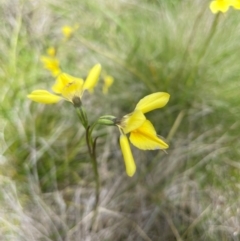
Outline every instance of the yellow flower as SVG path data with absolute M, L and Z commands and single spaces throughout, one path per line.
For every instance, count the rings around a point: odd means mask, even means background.
M 55 78 L 57 76 L 61 73 L 60 65 L 59 64 L 59 60 L 57 58 L 51 57 L 43 56 L 41 57 L 41 61 L 43 64 L 45 69 L 49 70 Z
M 114 80 L 114 78 L 112 76 L 108 75 L 107 74 L 104 78 L 103 93 L 105 94 L 109 93 L 108 92 L 109 87 L 113 84 Z
M 127 134 L 130 133 L 130 134 L 129 138 L 131 143 L 138 148 L 144 150 L 146 150 L 167 149 L 168 145 L 158 136 L 152 124 L 149 120 L 147 120 L 144 114 L 139 110 L 135 110 L 134 112 L 128 115 L 124 116 L 119 125 L 120 130 L 123 134 Z
M 216 0 L 211 2 L 209 8 L 210 6 L 210 9 L 214 14 L 219 12 L 219 11 L 224 13 L 227 12 L 230 6 L 229 1 L 227 0 Z
M 232 0 L 231 7 L 232 5 L 235 9 L 239 9 L 240 11 L 240 0 Z
M 71 102 L 76 106 L 81 105 L 81 98 L 85 90 L 93 91 L 93 89 L 97 83 L 101 70 L 101 66 L 100 64 L 96 64 L 89 72 L 89 73 L 86 80 L 84 81 L 83 79 L 74 77 L 65 73 L 61 73 L 56 80 L 55 84 L 52 87 L 52 89 L 55 94 L 53 94 L 45 90 L 36 90 L 31 93 L 27 97 L 33 101 L 45 104 L 53 104 L 58 102 L 63 99 L 64 99 Z
M 49 47 L 47 50 L 47 52 L 48 56 L 53 57 L 57 56 L 56 55 L 56 49 L 53 47 Z
M 76 23 L 73 27 L 66 25 L 62 27 L 62 34 L 64 35 L 65 39 L 66 40 L 67 40 L 72 37 L 72 35 L 79 27 L 78 23 L 77 25 Z
M 47 50 L 47 55 L 49 56 L 41 56 L 41 59 L 40 59 L 44 66 L 44 68 L 50 71 L 54 77 L 58 76 L 61 72 L 59 61 L 55 56 L 56 56 L 56 49 L 53 47 L 49 47 Z
M 209 8 L 210 6 L 210 9 L 214 14 L 219 12 L 223 12 L 223 13 L 227 12 L 230 6 L 234 7 L 236 9 L 240 9 L 240 0 L 215 0 L 211 2 Z
M 129 139 L 132 144 L 138 148 L 144 150 L 168 149 L 168 144 L 163 141 L 157 134 L 151 122 L 147 120 L 144 114 L 155 109 L 164 107 L 167 103 L 170 97 L 169 93 L 161 92 L 156 92 L 158 93 L 151 94 L 147 96 L 140 100 L 136 106 L 134 111 L 130 114 L 126 115 L 119 121 L 115 124 L 118 126 L 121 133 L 120 139 L 120 143 L 125 163 L 127 175 L 131 176 L 135 173 L 135 169 L 133 167 L 135 166 L 133 156 L 132 158 L 131 150 L 127 141 L 126 140 L 126 134 L 130 133 Z

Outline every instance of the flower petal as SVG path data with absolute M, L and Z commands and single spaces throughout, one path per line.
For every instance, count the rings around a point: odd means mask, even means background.
M 36 90 L 34 91 L 26 97 L 36 102 L 42 103 L 45 104 L 51 104 L 58 103 L 62 98 L 62 97 L 55 95 L 45 90 Z
M 159 92 L 155 93 L 148 95 L 140 100 L 136 106 L 135 110 L 140 110 L 144 113 L 146 113 L 155 109 L 164 107 L 167 103 L 169 100 L 170 96 L 168 93 L 164 92 Z
M 109 87 L 113 84 L 114 80 L 114 78 L 112 76 L 108 75 L 104 77 L 104 78 L 103 93 L 105 94 L 109 93 L 108 92 Z
M 125 164 L 126 170 L 127 175 L 131 177 L 133 176 L 136 170 L 136 166 L 134 160 L 129 143 L 127 137 L 128 136 L 122 135 L 120 137 L 120 145 L 124 160 Z
M 131 132 L 130 136 L 130 140 L 133 145 L 140 149 L 145 150 L 168 149 L 167 148 L 169 147 L 167 143 L 166 143 L 158 137 L 156 132 L 152 124 L 149 120 L 146 120 L 141 127 Z
M 81 82 L 81 79 L 76 79 L 74 82 L 64 88 L 62 92 L 62 96 L 68 100 L 72 102 L 73 102 L 73 98 L 75 97 L 79 97 L 79 99 L 81 99 L 82 93 L 83 79 Z
M 80 95 L 81 95 L 83 84 L 84 83 L 83 79 L 77 78 L 65 73 L 61 73 L 56 80 L 55 84 L 52 87 L 52 89 L 55 93 L 66 95 L 69 93 L 71 94 L 76 92 Z M 63 93 L 64 91 L 64 94 Z
M 58 59 L 50 57 L 43 56 L 41 57 L 41 61 L 44 65 L 44 68 L 48 70 L 52 73 L 53 76 L 56 76 L 61 73 L 61 70 L 59 66 L 59 62 Z
M 72 37 L 73 34 L 79 27 L 78 23 L 77 25 L 76 23 L 73 27 L 71 26 L 66 25 L 62 27 L 62 33 L 65 38 L 65 40 L 67 40 Z
M 137 110 L 123 117 L 119 125 L 120 127 L 123 131 L 126 134 L 138 128 L 145 122 L 146 118 L 144 114 L 139 110 Z
M 100 75 L 101 71 L 101 66 L 100 64 L 96 64 L 89 72 L 88 76 L 87 77 L 87 78 L 84 83 L 83 90 L 90 90 L 88 91 L 93 92 L 93 89 L 96 85 Z
M 66 25 L 62 27 L 62 34 L 66 37 L 64 38 L 68 38 L 66 39 L 70 38 L 74 30 L 71 26 L 68 26 Z
M 228 11 L 230 4 L 231 4 L 229 0 L 216 0 L 211 2 L 209 8 L 210 6 L 210 9 L 214 14 L 219 12 L 220 11 L 224 13 Z
M 240 0 L 233 0 L 231 4 L 234 8 L 239 10 L 240 8 Z
M 47 50 L 47 54 L 51 57 L 55 57 L 56 55 L 56 49 L 53 47 L 49 47 Z

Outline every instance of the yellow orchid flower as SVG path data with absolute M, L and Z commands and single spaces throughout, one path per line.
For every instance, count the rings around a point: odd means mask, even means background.
M 52 74 L 54 77 L 58 76 L 61 72 L 59 61 L 57 58 L 51 57 L 43 56 L 41 57 L 41 61 L 43 64 L 45 69 L 49 70 Z
M 81 98 L 85 90 L 87 90 L 92 91 L 95 86 L 97 83 L 101 70 L 101 66 L 100 64 L 96 64 L 89 72 L 89 73 L 85 82 L 83 79 L 74 77 L 65 73 L 61 73 L 56 80 L 55 84 L 52 87 L 52 89 L 55 94 L 53 94 L 45 90 L 36 90 L 31 93 L 27 97 L 33 101 L 45 104 L 54 104 L 58 102 L 63 99 L 64 99 L 71 102 L 75 105 L 81 105 Z
M 209 8 L 210 6 L 210 9 L 214 14 L 219 12 L 223 12 L 223 13 L 227 12 L 230 6 L 234 7 L 236 9 L 240 9 L 240 0 L 215 0 L 211 2 Z
M 232 0 L 231 6 L 232 6 L 236 9 L 240 10 L 240 0 Z
M 48 56 L 53 57 L 57 56 L 56 55 L 56 49 L 53 47 L 49 47 L 47 50 L 47 52 Z
M 169 147 L 157 134 L 151 122 L 147 120 L 144 114 L 155 109 L 164 107 L 167 103 L 170 97 L 169 93 L 162 92 L 158 92 L 149 95 L 140 100 L 136 106 L 134 111 L 129 114 L 124 116 L 120 121 L 116 121 L 116 124 L 119 128 L 121 134 L 120 139 L 120 144 L 126 168 L 126 172 L 130 177 L 134 175 L 136 169 L 134 161 L 129 144 L 127 140 L 126 134 L 130 133 L 129 139 L 132 144 L 138 148 L 143 150 L 147 150 L 166 149 Z
M 152 124 L 149 120 L 147 120 L 145 116 L 140 110 L 137 110 L 132 113 L 123 117 L 123 118 L 118 125 L 122 134 L 126 134 L 130 133 L 130 137 L 129 138 L 131 143 L 138 148 L 144 150 L 168 149 L 168 146 L 164 141 L 160 139 L 155 130 Z
M 104 78 L 104 82 L 103 89 L 102 90 L 104 94 L 107 94 L 108 92 L 109 87 L 113 84 L 114 80 L 114 78 L 112 76 L 108 75 L 107 74 Z
M 227 12 L 230 6 L 230 1 L 228 0 L 216 0 L 211 2 L 209 8 L 210 6 L 210 9 L 214 14 L 219 12 L 219 11 L 224 13 Z
M 56 56 L 56 49 L 53 47 L 49 47 L 46 52 L 48 56 L 41 56 L 41 59 L 40 59 L 44 66 L 44 68 L 50 71 L 54 77 L 58 76 L 61 72 L 59 61 L 55 56 Z
M 66 25 L 65 24 L 62 28 L 62 34 L 64 35 L 65 39 L 66 40 L 67 40 L 72 37 L 72 35 L 79 27 L 78 23 L 77 25 L 76 23 L 73 27 Z

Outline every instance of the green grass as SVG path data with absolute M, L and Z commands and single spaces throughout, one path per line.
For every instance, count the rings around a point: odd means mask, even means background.
M 55 1 L 23 2 L 13 5 L 3 1 L 0 5 L 0 52 L 0 85 L 1 89 L 0 122 L 0 185 L 2 191 L 0 195 L 0 240 L 80 240 L 141 240 L 194 240 L 234 240 L 239 240 L 239 184 L 240 180 L 239 101 L 239 25 L 240 12 L 232 9 L 217 17 L 208 10 L 209 1 L 108 1 Z M 42 66 L 40 58 L 49 46 L 58 46 L 58 55 L 63 71 L 84 78 L 95 63 L 101 63 L 103 71 L 113 76 L 115 81 L 107 96 L 101 94 L 102 78 L 94 95 L 84 94 L 83 102 L 91 122 L 101 115 L 110 114 L 120 117 L 132 111 L 140 98 L 153 92 L 165 91 L 172 95 L 168 105 L 162 109 L 151 112 L 147 116 L 153 123 L 158 133 L 169 140 L 170 147 L 167 154 L 157 151 L 142 151 L 132 147 L 138 170 L 133 179 L 126 176 L 118 142 L 119 132 L 115 127 L 98 128 L 93 134 L 99 137 L 97 149 L 101 187 L 99 214 L 95 228 L 90 230 L 95 190 L 94 175 L 90 165 L 83 129 L 71 104 L 67 103 L 46 106 L 32 102 L 25 97 L 34 89 L 51 89 L 55 79 Z M 79 23 L 80 28 L 69 41 L 62 43 L 61 27 L 66 24 L 73 25 Z

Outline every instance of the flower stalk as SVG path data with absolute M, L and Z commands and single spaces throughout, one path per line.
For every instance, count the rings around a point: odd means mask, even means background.
M 99 174 L 98 169 L 98 165 L 96 155 L 96 147 L 97 139 L 96 137 L 93 141 L 90 131 L 90 126 L 88 126 L 86 130 L 86 141 L 88 149 L 88 150 L 91 160 L 92 167 L 94 172 L 96 187 L 95 198 L 95 202 L 94 209 L 96 212 L 98 204 L 99 200 L 100 186 Z
M 96 219 L 100 193 L 100 181 L 99 176 L 97 159 L 96 154 L 96 150 L 97 136 L 93 141 L 92 133 L 93 129 L 95 126 L 95 124 L 94 123 L 91 127 L 88 123 L 88 119 L 85 111 L 83 107 L 75 107 L 76 110 L 80 121 L 84 127 L 86 131 L 85 136 L 86 134 L 86 142 L 91 163 L 94 174 L 95 184 L 95 198 L 94 211 L 94 215 L 92 221 L 92 227 Z
M 85 111 L 83 107 L 75 107 L 75 108 L 77 112 L 77 116 L 78 114 L 79 119 L 83 126 L 84 126 L 85 130 L 87 130 L 88 126 L 88 119 Z

